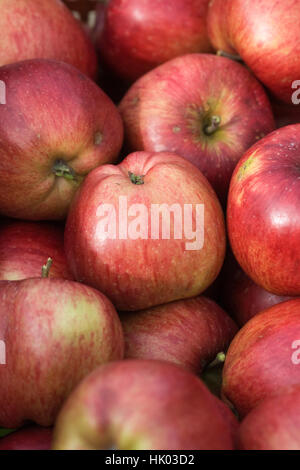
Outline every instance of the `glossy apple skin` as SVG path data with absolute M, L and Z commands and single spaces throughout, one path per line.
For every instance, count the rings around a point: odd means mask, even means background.
M 232 414 L 226 406 L 212 395 L 200 379 L 178 366 L 163 361 L 127 360 L 100 367 L 88 376 L 72 394 L 63 407 L 56 423 L 53 441 L 53 449 L 59 450 L 80 449 L 97 449 L 146 450 L 233 449 L 232 431 L 234 419 Z
M 299 435 L 300 421 L 300 386 L 293 388 L 289 391 L 277 397 L 267 398 L 249 413 L 240 426 L 237 433 L 237 445 L 240 450 L 300 450 L 300 439 Z
M 30 220 L 61 219 L 66 216 L 70 202 L 84 176 L 92 169 L 102 164 L 114 161 L 118 156 L 123 141 L 123 127 L 118 111 L 112 102 L 94 82 L 70 65 L 48 60 L 33 60 L 0 67 L 0 78 L 6 85 L 6 105 L 0 105 L 0 156 L 1 160 L 0 179 L 0 212 L 6 216 Z M 53 173 L 53 166 L 60 160 L 69 165 L 76 175 L 72 180 Z
M 18 430 L 12 433 L 5 437 L 0 439 L 0 450 L 50 450 L 51 446 L 52 434 L 52 428 L 44 428 L 37 426 L 30 426 L 30 427 Z
M 293 356 L 298 353 L 294 343 L 300 339 L 300 318 L 299 314 L 300 304 L 300 299 L 294 299 L 272 306 L 254 317 L 237 333 L 228 350 L 223 371 L 222 395 L 232 403 L 242 417 L 248 413 L 264 399 L 284 392 L 289 386 L 300 385 L 300 375 L 299 365 L 294 363 Z
M 263 88 L 245 67 L 229 59 L 207 54 L 190 54 L 172 60 L 153 70 L 133 84 L 122 100 L 119 107 L 124 121 L 127 144 L 132 151 L 141 150 L 153 152 L 168 151 L 177 153 L 197 166 L 209 180 L 220 199 L 225 204 L 230 180 L 234 167 L 247 149 L 265 135 L 276 128 L 269 101 Z M 219 127 L 212 135 L 206 135 L 204 129 L 208 119 L 215 115 L 222 119 Z
M 123 333 L 120 321 L 114 307 L 104 295 L 82 284 L 67 280 L 55 279 L 31 279 L 20 281 L 1 281 L 0 286 L 0 337 L 6 346 L 6 364 L 0 366 L 0 400 L 2 404 L 0 411 L 0 426 L 11 429 L 20 427 L 29 420 L 41 426 L 52 426 L 62 404 L 75 386 L 90 372 L 98 366 L 108 361 L 122 359 L 124 351 Z
M 215 359 L 218 353 L 226 351 L 230 343 L 237 331 L 237 327 L 231 318 L 213 301 L 204 297 L 178 301 L 141 311 L 132 313 L 126 312 L 121 317 L 125 338 L 125 358 L 148 359 L 157 359 L 173 362 L 196 374 L 201 374 L 204 367 Z
M 130 81 L 134 81 L 158 65 L 180 55 L 196 52 L 208 52 L 212 51 L 207 35 L 206 18 L 209 0 L 172 0 L 172 3 L 161 0 L 110 0 L 103 15 L 103 7 L 99 5 L 99 13 L 101 21 L 98 20 L 95 37 L 95 42 L 101 57 L 117 75 Z
M 265 85 L 279 98 L 287 103 L 291 103 L 292 89 L 292 84 L 295 80 L 299 80 L 300 58 L 300 36 L 298 27 L 300 20 L 300 3 L 296 0 L 271 0 L 267 2 L 260 0 L 213 0 L 210 5 L 207 19 L 209 36 L 213 46 L 217 50 L 238 54 L 260 80 Z
M 49 277 L 69 279 L 73 279 L 71 274 L 68 268 L 64 250 L 64 226 L 57 224 L 44 222 L 29 222 L 6 220 L 0 223 L 0 280 L 19 280 L 41 276 L 42 267 L 50 256 L 53 261 L 49 275 Z
M 299 135 L 300 125 L 295 125 L 282 128 L 269 135 L 247 151 L 237 166 L 232 177 L 228 199 L 227 214 L 227 220 L 229 239 L 234 254 L 239 264 L 255 283 L 267 290 L 279 296 L 298 296 L 300 292 L 300 273 L 299 269 L 300 257 L 300 214 L 299 210 L 300 198 L 300 140 Z
M 161 153 L 137 152 L 128 156 L 117 166 L 105 165 L 96 169 L 88 175 L 75 197 L 68 216 L 65 233 L 65 250 L 69 267 L 73 276 L 78 280 L 99 289 L 109 297 L 118 310 L 125 311 L 139 310 L 176 300 L 195 296 L 206 290 L 212 283 L 220 271 L 225 255 L 225 233 L 223 213 L 215 193 L 206 179 L 196 167 L 177 155 L 165 152 Z M 157 239 L 151 238 L 151 221 L 149 216 L 152 204 L 179 204 L 183 214 L 184 204 L 191 204 L 194 212 L 197 204 L 204 204 L 204 244 L 202 248 L 191 250 L 186 247 L 187 238 L 181 232 L 182 238 L 174 239 L 174 217 L 171 218 L 170 231 L 170 239 L 163 239 L 161 229 Z M 143 204 L 148 212 L 143 220 L 148 221 L 148 232 L 146 238 L 134 239 L 128 236 L 128 229 L 124 239 L 119 238 L 119 227 L 115 238 L 104 236 L 97 230 L 102 216 L 96 214 L 101 204 L 112 204 L 118 221 L 120 216 L 119 201 L 120 196 L 126 197 L 128 209 L 134 204 Z M 144 175 L 144 184 L 138 185 L 131 183 L 128 172 L 138 175 Z M 120 226 L 124 231 L 125 223 L 122 219 Z M 133 219 L 128 219 L 128 227 Z
M 8 0 L 0 0 L 1 15 L 0 20 L 1 39 L 0 66 L 30 59 L 51 59 L 69 63 L 90 77 L 95 79 L 97 72 L 97 57 L 93 46 L 91 42 L 79 21 L 75 19 L 70 11 L 60 0 L 19 0 L 15 2 Z
M 292 298 L 287 296 L 278 296 L 267 291 L 253 282 L 243 271 L 236 261 L 231 252 L 227 253 L 226 259 L 219 278 L 219 301 L 221 306 L 231 315 L 237 323 L 241 327 L 249 321 L 254 316 L 269 307 Z

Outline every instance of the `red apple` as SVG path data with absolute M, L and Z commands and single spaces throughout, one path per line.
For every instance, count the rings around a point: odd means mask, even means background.
M 298 386 L 279 396 L 266 399 L 250 412 L 240 425 L 237 435 L 238 448 L 242 450 L 300 450 L 300 438 L 299 434 L 300 424 L 300 387 Z
M 69 63 L 77 68 L 90 77 L 95 78 L 97 71 L 97 60 L 95 51 L 92 44 L 80 23 L 60 0 L 18 0 L 17 2 L 9 0 L 0 0 L 0 8 L 1 12 L 0 19 L 1 40 L 0 65 L 4 65 L 29 59 L 52 59 Z
M 146 450 L 150 449 L 165 450 L 200 450 L 233 449 L 233 430 L 235 426 L 234 417 L 226 406 L 210 393 L 201 380 L 194 375 L 173 364 L 158 361 L 126 360 L 98 368 L 83 381 L 72 394 L 63 407 L 59 415 L 54 432 L 53 448 L 57 450 L 109 449 L 132 450 Z
M 231 314 L 238 324 L 242 326 L 249 321 L 252 317 L 271 306 L 290 299 L 292 297 L 282 296 L 278 296 L 267 291 L 253 282 L 244 272 L 240 267 L 230 251 L 226 259 L 220 275 L 218 279 L 220 279 L 220 304 L 225 310 Z
M 232 249 L 237 260 L 245 272 L 254 282 L 270 292 L 280 296 L 295 296 L 300 295 L 300 272 L 299 268 L 300 260 L 300 214 L 299 210 L 300 198 L 300 124 L 281 128 L 263 139 L 247 151 L 235 169 L 231 182 L 228 200 L 227 215 L 228 231 Z
M 43 426 L 52 426 L 62 404 L 75 386 L 90 372 L 98 366 L 108 361 L 122 359 L 124 347 L 122 327 L 115 309 L 106 297 L 99 292 L 82 284 L 67 280 L 57 279 L 43 279 L 39 278 L 20 281 L 1 281 L 0 286 L 0 335 L 1 345 L 5 345 L 5 355 L 1 354 L 0 377 L 0 426 L 8 428 L 17 428 L 30 421 Z
M 0 106 L 0 212 L 7 216 L 30 220 L 60 219 L 66 216 L 71 199 L 85 176 L 90 170 L 104 163 L 111 162 L 117 158 L 122 144 L 123 130 L 121 119 L 115 105 L 94 82 L 70 65 L 48 60 L 32 60 L 6 66 L 0 68 L 0 79 L 5 85 L 6 104 Z
M 204 297 L 178 301 L 138 312 L 124 313 L 121 318 L 125 337 L 125 357 L 140 359 L 158 359 L 173 362 L 196 374 L 200 374 L 205 366 L 214 360 L 217 354 L 226 350 L 237 331 L 237 327 L 228 315 L 213 301 Z
M 51 446 L 52 434 L 52 428 L 44 428 L 37 426 L 31 426 L 16 431 L 3 438 L 0 439 L 0 450 L 50 450 Z
M 278 97 L 290 104 L 293 91 L 292 84 L 299 79 L 300 61 L 300 34 L 299 30 L 300 16 L 300 4 L 298 0 L 211 0 L 207 19 L 209 36 L 215 49 L 227 53 L 239 55 L 261 81 Z
M 278 128 L 293 124 L 300 124 L 300 105 L 289 103 L 291 104 L 283 103 L 273 99 L 271 102 L 276 124 Z
M 95 35 L 95 41 L 101 57 L 117 75 L 131 81 L 135 80 L 156 66 L 173 58 L 185 54 L 195 52 L 208 52 L 212 50 L 207 36 L 206 19 L 209 0 L 174 0 L 170 3 L 163 0 L 110 0 L 107 4 L 106 11 L 103 12 L 103 6 L 99 5 L 99 15 Z
M 225 203 L 230 180 L 234 167 L 247 149 L 259 139 L 273 130 L 275 126 L 269 101 L 263 88 L 246 68 L 232 60 L 207 54 L 190 54 L 170 61 L 153 70 L 136 82 L 129 90 L 121 102 L 119 108 L 124 120 L 128 147 L 132 150 L 143 150 L 151 152 L 169 151 L 175 152 L 195 164 L 208 179 L 223 203 Z
M 57 224 L 42 222 L 33 222 L 13 221 L 5 220 L 0 225 L 0 280 L 19 280 L 27 278 L 38 277 L 41 275 L 41 268 L 47 258 L 52 258 L 53 262 L 49 275 L 49 277 L 72 279 L 71 275 L 68 268 L 64 251 L 63 238 L 63 227 Z
M 65 239 L 65 247 L 68 263 L 72 274 L 76 279 L 99 289 L 108 296 L 119 310 L 139 310 L 180 299 L 193 297 L 204 291 L 216 278 L 223 263 L 225 247 L 225 233 L 223 215 L 220 205 L 214 192 L 202 173 L 193 165 L 175 154 L 165 152 L 159 153 L 137 152 L 129 155 L 119 166 L 105 165 L 96 169 L 88 175 L 76 196 L 70 210 L 66 226 Z
M 300 298 L 275 305 L 255 316 L 237 333 L 230 346 L 227 353 L 223 371 L 223 378 L 222 395 L 233 404 L 241 416 L 245 416 L 265 398 L 284 393 L 289 386 L 300 385 Z

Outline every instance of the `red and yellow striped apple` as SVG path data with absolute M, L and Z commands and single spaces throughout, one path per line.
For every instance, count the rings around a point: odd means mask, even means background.
M 205 297 L 201 296 L 195 298 L 177 301 L 167 304 L 136 312 L 124 312 L 121 317 L 125 340 L 125 358 L 166 360 L 175 363 L 196 374 L 201 374 L 204 367 L 215 359 L 218 353 L 226 351 L 229 345 L 237 331 L 237 327 L 231 318 L 213 301 Z
M 58 279 L 35 278 L 19 281 L 0 281 L 0 336 L 1 344 L 5 344 L 5 360 L 0 363 L 0 426 L 8 428 L 17 428 L 30 421 L 43 426 L 52 426 L 63 403 L 74 387 L 90 372 L 103 363 L 123 358 L 124 348 L 123 332 L 119 318 L 112 304 L 103 294 L 85 285 L 68 280 Z
M 6 103 L 0 105 L 0 213 L 6 216 L 30 220 L 63 219 L 67 214 L 69 206 L 75 192 L 86 175 L 94 168 L 104 163 L 108 163 L 117 159 L 123 141 L 123 128 L 121 118 L 116 107 L 104 92 L 91 80 L 69 64 L 53 61 L 36 59 L 0 67 L 0 79 L 5 85 L 5 93 Z
M 233 414 L 222 402 L 212 395 L 200 379 L 178 366 L 167 362 L 146 360 L 128 360 L 116 362 L 100 367 L 82 381 L 63 406 L 57 420 L 54 432 L 52 448 L 56 450 L 79 450 L 108 449 L 131 450 L 196 450 L 228 450 L 233 449 L 237 423 Z
M 251 279 L 266 290 L 279 296 L 300 296 L 300 214 L 299 210 L 300 198 L 300 125 L 291 125 L 280 129 L 267 136 L 247 151 L 236 167 L 231 181 L 228 199 L 227 214 L 227 220 L 229 239 L 235 257 L 242 268 Z
M 265 85 L 279 98 L 290 104 L 293 91 L 292 86 L 295 80 L 299 80 L 300 60 L 300 34 L 299 30 L 300 14 L 300 4 L 298 0 L 212 0 L 209 8 L 207 21 L 210 40 L 215 49 L 227 53 L 240 56 L 259 79 Z
M 252 74 L 243 66 L 229 59 L 206 54 L 190 54 L 172 60 L 153 70 L 133 84 L 122 100 L 119 107 L 124 121 L 127 144 L 131 151 L 159 152 L 164 151 L 175 152 L 190 161 L 202 171 L 212 185 L 221 201 L 225 206 L 230 179 L 235 166 L 246 150 L 265 135 L 275 129 L 275 123 L 266 93 Z
M 133 81 L 158 65 L 180 55 L 195 52 L 208 52 L 212 51 L 207 32 L 206 19 L 209 0 L 174 0 L 170 2 L 162 0 L 110 0 L 105 8 L 100 4 L 98 8 L 98 17 L 95 35 L 95 42 L 100 54 L 101 59 L 119 76 L 125 79 Z
M 223 212 L 216 196 L 208 181 L 196 167 L 176 154 L 164 152 L 159 153 L 137 152 L 126 157 L 118 166 L 104 165 L 94 170 L 88 175 L 74 199 L 68 216 L 65 233 L 65 248 L 68 264 L 74 278 L 100 290 L 109 297 L 118 310 L 138 310 L 180 299 L 193 297 L 205 291 L 217 276 L 221 268 L 225 253 L 225 232 Z
M 97 72 L 97 58 L 93 45 L 80 23 L 60 0 L 20 0 L 16 1 L 6 0 L 0 0 L 0 23 L 1 37 L 0 66 L 30 59 L 52 59 L 69 63 L 90 77 L 95 79 Z
M 39 277 L 41 274 L 41 267 L 49 257 L 53 260 L 53 264 L 49 273 L 49 277 L 72 279 L 71 273 L 68 268 L 64 250 L 64 244 L 63 240 L 64 229 L 63 225 L 44 222 L 35 222 L 8 220 L 3 220 L 0 225 L 0 280 L 21 280 L 26 278 Z

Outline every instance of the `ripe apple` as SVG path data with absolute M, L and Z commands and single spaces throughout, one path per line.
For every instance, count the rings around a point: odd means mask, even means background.
M 51 446 L 52 434 L 52 428 L 45 428 L 37 426 L 32 426 L 23 428 L 12 433 L 5 437 L 0 439 L 0 450 L 50 450 Z
M 235 320 L 239 326 L 242 326 L 250 320 L 254 316 L 269 307 L 292 298 L 285 296 L 278 296 L 267 291 L 253 282 L 244 272 L 238 264 L 230 251 L 227 251 L 227 256 L 219 278 L 220 294 L 219 300 L 220 304 Z
M 175 57 L 194 52 L 208 52 L 213 51 L 207 36 L 206 19 L 209 0 L 174 0 L 170 3 L 161 0 L 111 0 L 107 4 L 105 12 L 102 5 L 99 5 L 97 25 L 95 33 L 95 42 L 100 54 L 101 59 L 119 76 L 128 80 L 133 81 L 158 65 Z
M 300 450 L 300 438 L 299 434 L 300 424 L 300 387 L 298 386 L 279 396 L 266 399 L 250 412 L 240 425 L 237 435 L 238 448 L 242 450 Z
M 300 105 L 283 103 L 278 100 L 273 99 L 271 102 L 277 128 L 284 127 L 288 125 L 295 124 L 300 124 Z
M 255 316 L 237 333 L 230 346 L 227 353 L 223 371 L 223 376 L 222 395 L 233 404 L 241 416 L 245 416 L 265 398 L 283 393 L 289 386 L 300 385 L 300 300 L 299 298 L 277 304 L 267 309 Z
M 38 220 L 51 219 L 61 219 L 66 216 L 71 199 L 85 176 L 90 170 L 104 163 L 111 162 L 117 158 L 122 145 L 123 129 L 121 118 L 114 104 L 94 82 L 70 65 L 55 61 L 41 60 L 32 60 L 5 66 L 0 68 L 0 80 L 5 83 L 6 104 L 0 105 L 0 212 L 7 216 L 24 219 Z
M 16 2 L 9 0 L 0 0 L 0 8 L 1 12 L 0 19 L 1 41 L 0 66 L 29 59 L 52 59 L 69 63 L 90 77 L 95 78 L 97 71 L 97 60 L 95 51 L 91 41 L 78 20 L 76 20 L 66 6 L 59 0 L 20 0 Z M 70 87 L 65 87 L 66 91 Z
M 254 282 L 270 292 L 280 296 L 300 296 L 300 272 L 299 268 L 300 260 L 300 214 L 299 210 L 300 198 L 300 125 L 291 125 L 273 132 L 248 150 L 238 164 L 232 177 L 228 199 L 227 219 L 229 238 L 234 255 L 245 272 Z
M 225 234 L 223 214 L 216 195 L 206 179 L 196 167 L 176 154 L 164 152 L 160 153 L 136 152 L 128 156 L 117 166 L 105 165 L 92 171 L 85 180 L 75 197 L 68 216 L 65 234 L 65 248 L 68 264 L 75 279 L 97 288 L 107 295 L 119 311 L 139 310 L 185 298 L 193 297 L 203 292 L 216 278 L 223 263 L 225 248 Z
M 36 278 L 19 281 L 0 281 L 0 340 L 5 346 L 5 359 L 0 366 L 0 426 L 8 428 L 18 428 L 29 420 L 42 426 L 51 426 L 63 402 L 77 384 L 90 372 L 98 366 L 108 361 L 122 359 L 124 350 L 123 335 L 121 324 L 115 309 L 106 297 L 98 291 L 74 281 L 59 279 Z
M 299 31 L 300 15 L 300 4 L 298 0 L 270 0 L 266 1 L 256 0 L 211 0 L 207 19 L 209 36 L 212 44 L 216 50 L 235 55 L 239 55 L 259 79 L 265 85 L 279 98 L 286 102 L 291 103 L 293 81 L 299 80 L 300 60 L 300 35 Z
M 169 151 L 175 152 L 195 164 L 209 180 L 221 200 L 225 204 L 230 180 L 234 167 L 247 149 L 260 138 L 275 129 L 275 123 L 267 96 L 262 87 L 245 67 L 229 59 L 207 54 L 190 54 L 172 60 L 153 70 L 139 80 L 131 87 L 122 100 L 119 107 L 124 121 L 127 141 L 130 151 L 143 150 L 151 152 Z
M 99 368 L 89 375 L 71 395 L 63 407 L 57 420 L 53 440 L 53 449 L 58 450 L 108 449 L 131 450 L 185 450 L 194 449 L 201 450 L 232 449 L 235 420 L 229 409 L 220 401 L 212 395 L 200 379 L 178 366 L 167 362 L 146 360 L 127 360 L 113 363 Z
M 63 236 L 64 230 L 62 225 L 44 222 L 29 222 L 5 220 L 0 223 L 0 280 L 19 280 L 27 278 L 38 277 L 41 275 L 41 268 L 43 264 L 48 257 L 52 258 L 53 262 L 49 275 L 49 277 L 72 279 L 71 273 L 69 271 L 64 251 Z
M 173 362 L 196 374 L 200 374 L 205 366 L 216 358 L 217 354 L 226 350 L 237 331 L 237 327 L 231 318 L 213 301 L 203 296 L 191 299 L 177 301 L 138 312 L 124 313 L 121 317 L 125 339 L 125 358 L 148 359 L 158 359 Z

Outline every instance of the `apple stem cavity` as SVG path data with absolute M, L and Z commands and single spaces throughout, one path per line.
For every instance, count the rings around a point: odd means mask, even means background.
M 63 177 L 68 180 L 78 180 L 78 176 L 73 169 L 67 163 L 62 160 L 56 160 L 53 167 L 53 172 L 56 176 L 61 177 Z
M 144 175 L 136 175 L 133 173 L 129 171 L 128 174 L 129 177 L 132 183 L 136 185 L 140 185 L 144 184 Z
M 209 136 L 215 133 L 219 128 L 221 121 L 221 120 L 220 116 L 216 115 L 213 115 L 207 119 L 203 129 L 204 133 L 208 136 Z
M 52 265 L 53 259 L 49 257 L 46 264 L 42 266 L 42 278 L 47 278 L 49 277 L 50 269 Z
M 238 55 L 232 54 L 222 50 L 218 50 L 216 54 L 219 56 L 227 58 L 238 62 L 243 62 L 243 59 Z

